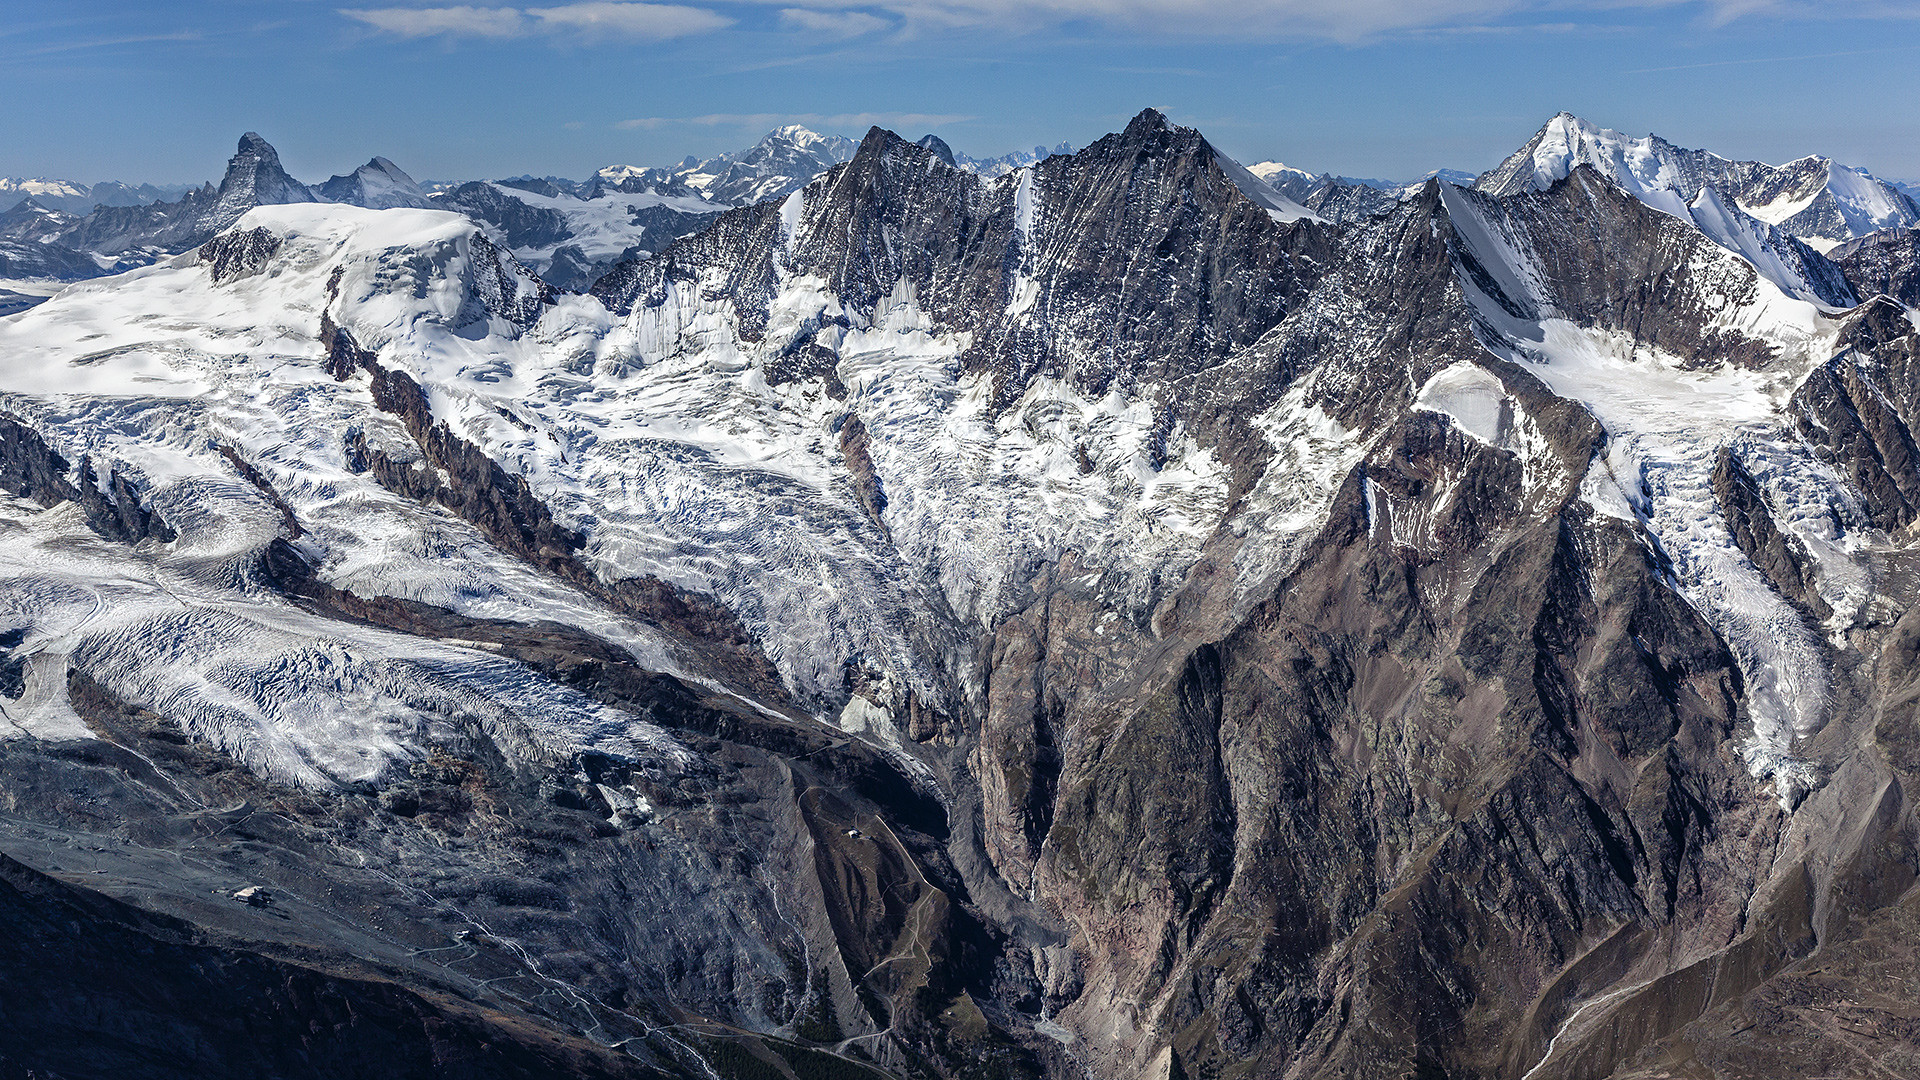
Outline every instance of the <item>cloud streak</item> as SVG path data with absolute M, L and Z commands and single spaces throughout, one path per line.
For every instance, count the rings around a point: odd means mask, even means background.
M 891 28 L 893 24 L 887 20 L 866 12 L 858 11 L 825 11 L 803 8 L 783 8 L 780 13 L 782 23 L 790 28 L 840 39 L 849 39 Z
M 1577 31 L 1589 28 L 1579 16 L 1636 11 L 1691 9 L 1715 26 L 1747 19 L 1920 19 L 1920 0 L 1832 0 L 1818 5 L 1810 0 L 1340 0 L 941 0 L 742 0 L 787 5 L 782 18 L 792 25 L 804 25 L 786 13 L 801 10 L 896 19 L 909 35 L 925 35 L 945 30 L 984 29 L 1020 33 L 1077 25 L 1176 37 L 1252 37 L 1358 43 L 1386 35 L 1451 29 Z
M 68 42 L 17 51 L 15 55 L 23 57 L 32 57 L 101 48 L 108 48 L 125 45 L 164 42 L 202 41 L 204 36 L 195 32 L 170 33 L 115 37 Z
M 1616 20 L 1624 13 L 1657 9 L 1691 11 L 1715 27 L 1742 20 L 1856 19 L 1893 20 L 1920 18 L 1920 0 L 1856 0 L 1816 5 L 1809 0 L 1312 0 L 706 0 L 745 16 L 756 8 L 773 16 L 752 21 L 801 35 L 845 41 L 896 29 L 909 38 L 972 30 L 1022 34 L 1085 26 L 1130 34 L 1196 38 L 1229 36 L 1358 44 L 1392 35 L 1431 33 L 1500 33 L 1526 30 L 1568 32 L 1607 30 L 1581 20 L 1605 13 Z M 663 40 L 724 30 L 740 21 L 711 7 L 629 0 L 586 0 L 554 7 L 492 7 L 468 5 L 342 9 L 339 13 L 388 34 L 409 38 L 437 37 L 502 40 L 555 35 L 587 40 Z
M 565 36 L 584 39 L 664 40 L 717 31 L 733 25 L 736 20 L 707 9 L 671 4 L 595 0 L 555 7 L 533 8 L 454 6 L 422 8 L 339 9 L 339 14 L 385 33 L 405 38 L 443 37 L 504 40 L 543 36 Z

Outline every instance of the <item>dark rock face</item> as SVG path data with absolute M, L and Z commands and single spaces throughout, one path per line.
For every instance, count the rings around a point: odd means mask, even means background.
M 658 258 L 616 270 L 594 289 L 617 311 L 660 300 L 670 284 L 690 282 L 700 267 L 719 267 L 726 277 L 719 291 L 736 302 L 747 334 L 762 330 L 774 284 L 776 251 L 789 272 L 820 274 L 844 300 L 868 310 L 909 281 L 918 305 L 943 325 L 976 330 L 981 340 L 965 363 L 1001 375 L 1002 397 L 1014 397 L 1035 373 L 1061 374 L 1096 395 L 1113 381 L 1161 383 L 1214 364 L 1265 334 L 1310 284 L 1326 240 L 1310 226 L 1280 226 L 1233 187 L 1204 139 L 1149 110 L 1127 129 L 1074 155 L 1047 158 L 1032 173 L 1033 228 L 1021 231 L 1014 181 L 989 182 L 879 128 L 871 131 L 852 161 L 806 189 L 808 228 L 783 243 L 778 207 L 770 204 L 729 211 L 711 229 L 672 246 Z M 1134 251 L 1149 251 L 1170 262 L 1137 287 L 1115 289 Z M 1025 267 L 1043 300 L 1026 319 L 1009 310 Z
M 130 481 L 115 470 L 103 478 L 97 476 L 91 462 L 83 458 L 75 469 L 29 427 L 0 413 L 0 490 L 24 496 L 49 507 L 71 500 L 83 509 L 90 529 L 105 538 L 134 544 L 150 537 L 167 543 L 176 537 L 163 519 L 146 507 Z M 76 470 L 78 483 L 68 478 Z
M 1774 521 L 1760 486 L 1729 450 L 1722 449 L 1712 477 L 1715 496 L 1732 529 L 1736 543 L 1782 595 L 1803 606 L 1816 621 L 1828 618 L 1833 613 L 1815 589 L 1808 557 L 1789 534 L 1783 534 Z
M 535 276 L 509 254 L 500 250 L 482 234 L 475 233 L 471 241 L 473 276 L 470 292 L 484 310 L 524 329 L 536 322 L 543 310 L 554 302 L 553 292 L 544 281 Z
M 1395 193 L 1356 183 L 1343 183 L 1331 178 L 1324 178 L 1301 201 L 1310 209 L 1329 220 L 1340 222 L 1356 220 L 1385 213 L 1399 201 Z
M 533 206 L 499 191 L 492 183 L 476 181 L 452 189 L 436 201 L 451 209 L 458 209 L 499 229 L 509 247 L 540 247 L 563 242 L 572 236 L 564 216 L 553 210 Z
M 62 235 L 61 242 L 78 250 L 111 254 L 130 253 L 149 248 L 167 252 L 182 251 L 204 242 L 219 230 L 203 227 L 202 220 L 217 203 L 217 191 L 211 184 L 187 193 L 179 201 L 122 207 L 102 206 L 87 215 Z
M 922 612 L 949 682 L 898 692 L 888 656 L 858 657 L 827 708 L 783 682 L 777 652 L 727 600 L 644 575 L 610 580 L 585 558 L 594 522 L 560 515 L 534 477 L 443 410 L 450 388 L 362 346 L 317 296 L 327 387 L 367 403 L 332 475 L 457 523 L 533 578 L 658 632 L 677 671 L 578 623 L 487 618 L 334 583 L 297 510 L 238 449 L 222 456 L 273 508 L 264 540 L 232 574 L 304 618 L 473 650 L 671 734 L 686 755 L 528 752 L 461 711 L 439 719 L 457 734 L 380 780 L 309 792 L 271 783 L 76 669 L 64 701 L 98 739 L 0 741 L 0 910 L 23 969 L 60 991 L 20 1006 L 62 1032 L 112 1018 L 37 1002 L 112 1001 L 135 1037 L 61 1055 L 8 1041 L 0 1053 L 25 1069 L 142 1069 L 155 1032 L 190 1046 L 198 1075 L 359 1069 L 374 1050 L 399 1074 L 805 1077 L 1563 1077 L 1814 1074 L 1855 1069 L 1863 1031 L 1895 1071 L 1911 1058 L 1913 951 L 1920 637 L 1909 530 L 1920 502 L 1915 324 L 1898 301 L 1875 299 L 1817 325 L 1835 347 L 1794 369 L 1786 341 L 1724 314 L 1756 303 L 1761 278 L 1685 222 L 1652 210 L 1590 169 L 1501 197 L 1436 183 L 1331 225 L 1280 222 L 1244 195 L 1205 139 L 1146 111 L 1118 135 L 995 180 L 876 128 L 849 160 L 790 197 L 732 210 L 594 286 L 629 328 L 691 295 L 724 311 L 726 368 L 675 375 L 747 386 L 754 409 L 792 408 L 826 444 L 851 530 L 927 579 L 904 535 L 916 475 L 863 399 L 847 340 L 905 309 L 1002 434 L 1032 422 L 1014 406 L 1056 381 L 1084 399 L 1138 401 L 1148 437 L 1130 471 L 1164 478 L 1184 438 L 1219 465 L 1224 493 L 1197 551 L 1133 594 L 1101 591 L 1122 557 L 1067 543 L 1034 556 L 1006 608 L 962 619 L 929 587 Z M 1777 788 L 1754 765 L 1756 687 L 1654 523 L 1649 476 L 1613 504 L 1594 496 L 1630 434 L 1569 397 L 1546 323 L 1621 344 L 1609 378 L 1688 379 L 1763 379 L 1833 494 L 1864 509 L 1819 534 L 1753 444 L 1700 445 L 1696 532 L 1723 535 L 1727 562 L 1820 642 L 1829 723 L 1792 746 L 1816 780 Z M 126 473 L 65 457 L 26 421 L 0 422 L 0 487 L 48 505 L 72 500 L 112 542 L 165 538 Z M 466 295 L 518 344 L 548 331 L 552 296 L 478 235 Z M 253 234 L 229 234 L 199 253 L 215 282 L 258 271 L 278 254 Z M 11 708 L 44 687 L 22 634 L 0 637 L 0 691 Z M 238 996 L 268 1045 L 244 1048 L 203 996 Z M 1856 569 L 1877 603 L 1843 612 L 1834 575 Z M 1281 428 L 1305 417 L 1332 450 L 1310 460 Z M 1084 444 L 1047 474 L 1062 486 L 1096 470 Z M 547 374 L 584 385 L 602 374 L 589 354 Z M 136 956 L 148 997 L 115 975 L 109 957 Z M 34 942 L 102 961 L 63 973 Z M 793 316 L 796 279 L 834 304 Z M 621 360 L 668 366 L 679 340 Z M 849 585 L 823 561 L 820 594 Z M 862 707 L 899 717 L 890 735 Z
M 314 202 L 314 195 L 307 187 L 290 177 L 281 166 L 275 149 L 257 134 L 249 132 L 241 137 L 236 153 L 230 160 L 212 206 L 201 221 L 201 227 L 213 231 L 224 229 L 254 206 Z
M 223 284 L 236 279 L 259 273 L 280 246 L 280 238 L 266 229 L 256 229 L 245 232 L 228 233 L 209 241 L 198 249 L 199 258 L 208 265 L 214 283 Z
M 1491 269 L 1470 265 L 1466 269 L 1478 285 L 1512 314 L 1526 319 L 1559 313 L 1587 325 L 1631 333 L 1636 340 L 1684 358 L 1758 367 L 1771 359 L 1760 345 L 1741 335 L 1714 330 L 1713 312 L 1729 285 L 1691 270 L 1719 249 L 1696 230 L 1633 199 L 1584 165 L 1545 192 L 1526 191 L 1498 200 L 1453 188 L 1455 194 L 1511 234 L 1524 237 L 1542 262 L 1551 291 L 1543 311 L 1527 296 L 1510 296 Z M 1734 284 L 1733 302 L 1750 302 L 1759 284 L 1754 277 Z M 1636 273 L 1627 271 L 1633 261 L 1643 262 Z M 1590 273 L 1595 266 L 1605 266 L 1612 272 Z
M 86 252 L 65 242 L 64 237 L 86 219 L 45 207 L 32 198 L 22 200 L 0 217 L 0 276 L 28 279 L 78 280 L 104 273 L 102 265 Z
M 0 290 L 0 317 L 15 314 L 29 309 L 48 299 L 44 295 L 19 293 L 9 290 Z
M 98 275 L 100 267 L 84 252 L 59 245 L 0 242 L 0 274 L 10 278 L 33 279 L 77 280 Z
M 1830 255 L 1860 295 L 1884 294 L 1910 306 L 1920 306 L 1920 229 L 1901 229 L 1872 234 L 1834 249 Z
M 1850 317 L 1840 343 L 1847 350 L 1808 376 L 1793 397 L 1802 433 L 1810 441 L 1827 448 L 1865 500 L 1876 524 L 1891 530 L 1910 524 L 1920 503 L 1920 451 L 1916 451 L 1911 424 L 1920 405 L 1913 382 L 1920 339 L 1902 307 L 1882 298 L 1866 303 Z

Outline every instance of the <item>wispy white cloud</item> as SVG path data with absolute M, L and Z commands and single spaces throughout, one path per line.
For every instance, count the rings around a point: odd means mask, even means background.
M 1632 21 L 1629 12 L 1684 11 L 1713 26 L 1754 19 L 1920 19 L 1920 0 L 1072 0 L 706 0 L 742 13 L 748 8 L 776 9 L 778 25 L 789 32 L 845 40 L 891 30 L 915 37 L 962 29 L 1024 34 L 1076 26 L 1173 37 L 1245 37 L 1355 43 L 1408 33 L 1603 32 L 1618 26 L 1596 26 L 1591 19 L 1604 12 L 1610 20 Z M 552 7 L 485 7 L 469 5 L 343 9 L 340 14 L 403 38 L 437 36 L 506 39 L 546 35 L 653 40 L 707 33 L 733 26 L 737 20 L 712 8 L 628 0 L 586 0 Z
M 841 39 L 849 39 L 891 28 L 894 23 L 864 11 L 825 11 L 803 8 L 782 8 L 780 14 L 782 23 L 791 28 Z
M 1523 0 L 1177 0 L 765 0 L 823 11 L 882 14 L 898 20 L 908 34 L 923 35 L 958 29 L 988 29 L 1018 33 L 1043 31 L 1067 24 L 1084 24 L 1121 30 L 1185 36 L 1230 34 L 1313 39 L 1355 40 L 1385 32 L 1502 17 L 1531 6 Z
M 712 32 L 733 25 L 735 20 L 710 10 L 680 5 L 601 0 L 547 8 L 531 8 L 527 13 L 537 21 L 541 31 L 574 31 L 590 37 L 606 36 L 663 39 Z
M 1913 0 L 1707 0 L 1714 24 L 1722 25 L 1750 16 L 1795 19 L 1819 18 L 1824 19 L 1920 19 L 1920 3 Z
M 1663 9 L 1690 11 L 1717 25 L 1753 18 L 1892 19 L 1920 18 L 1920 0 L 743 0 L 786 5 L 786 11 L 808 9 L 824 13 L 884 15 L 899 21 L 909 34 L 976 28 L 1016 32 L 1040 31 L 1071 24 L 1175 36 L 1231 36 L 1357 42 L 1392 34 L 1459 28 L 1483 32 L 1506 28 L 1579 32 L 1591 25 L 1577 20 L 1581 15 Z
M 898 112 L 863 112 L 835 114 L 801 113 L 764 113 L 746 114 L 718 113 L 687 117 L 651 117 L 622 120 L 612 126 L 624 130 L 652 130 L 674 126 L 733 127 L 764 131 L 795 124 L 809 127 L 836 130 L 857 130 L 877 126 L 895 129 L 927 129 L 967 122 L 976 118 L 969 115 Z
M 513 38 L 527 34 L 528 23 L 519 10 L 512 8 L 480 8 L 469 6 L 452 6 L 439 8 L 342 9 L 339 13 L 382 31 L 405 37 L 422 37 L 440 35 L 464 37 Z
M 735 20 L 711 10 L 675 4 L 594 0 L 553 7 L 532 8 L 456 6 L 419 8 L 340 9 L 340 14 L 384 32 L 410 38 L 439 36 L 501 39 L 564 35 L 592 40 L 609 38 L 661 40 L 717 31 L 733 25 Z
M 100 38 L 66 42 L 15 51 L 14 55 L 23 57 L 47 55 L 84 50 L 106 48 L 132 44 L 202 40 L 203 36 L 196 32 L 167 33 Z

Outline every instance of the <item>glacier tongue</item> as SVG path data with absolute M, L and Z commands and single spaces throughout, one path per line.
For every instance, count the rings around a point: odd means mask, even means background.
M 1865 552 L 1874 542 L 1864 514 L 1832 472 L 1792 430 L 1786 401 L 1808 371 L 1834 348 L 1835 329 L 1809 299 L 1786 296 L 1763 274 L 1749 303 L 1723 297 L 1715 317 L 1723 328 L 1767 342 L 1777 359 L 1759 369 L 1687 362 L 1624 334 L 1582 324 L 1560 314 L 1526 242 L 1458 193 L 1446 202 L 1456 231 L 1509 300 L 1503 305 L 1470 284 L 1468 292 L 1494 352 L 1524 364 L 1558 395 L 1581 402 L 1607 430 L 1606 457 L 1594 460 L 1582 489 L 1599 512 L 1630 513 L 1663 558 L 1679 591 L 1728 643 L 1746 680 L 1753 737 L 1744 752 L 1755 775 L 1775 777 L 1784 800 L 1793 797 L 1816 779 L 1794 753 L 1796 742 L 1822 728 L 1831 696 L 1825 643 L 1738 547 L 1710 479 L 1720 450 L 1731 449 L 1767 487 L 1770 503 L 1787 508 L 1787 525 L 1815 557 L 1823 599 L 1834 609 L 1833 628 L 1849 626 L 1864 602 Z M 1719 255 L 1725 266 L 1700 268 L 1704 277 L 1739 291 L 1742 265 Z M 1462 408 L 1462 392 L 1450 384 L 1422 392 L 1430 407 Z M 1539 313 L 1538 319 L 1516 317 L 1509 309 L 1515 304 Z M 1694 209 L 1705 214 L 1722 204 L 1704 196 Z
M 306 787 L 379 782 L 442 746 L 470 753 L 476 742 L 490 742 L 519 762 L 561 763 L 584 748 L 632 759 L 686 760 L 686 752 L 662 730 L 556 687 L 518 664 L 469 649 L 368 629 L 307 614 L 256 583 L 210 572 L 205 555 L 239 528 L 218 520 L 183 532 L 183 542 L 126 550 L 98 541 L 69 504 L 45 512 L 10 499 L 0 507 L 0 527 L 11 537 L 0 553 L 0 622 L 17 635 L 39 682 L 13 709 L 28 709 L 14 724 L 40 737 L 91 737 L 63 703 L 67 670 L 82 673 L 118 697 L 177 723 L 186 733 L 223 749 L 264 777 Z M 195 505 L 235 510 L 233 496 L 206 487 L 193 493 Z

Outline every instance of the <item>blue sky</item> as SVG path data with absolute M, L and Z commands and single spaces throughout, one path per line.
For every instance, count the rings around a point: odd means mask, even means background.
M 1310 0 L 832 0 L 462 3 L 396 0 L 198 0 L 142 2 L 0 0 L 0 174 L 164 182 L 216 179 L 240 132 L 255 129 L 275 144 L 293 175 L 314 182 L 382 153 L 424 180 L 539 173 L 580 177 L 609 163 L 658 164 L 742 147 L 783 122 L 857 136 L 876 123 L 912 138 L 929 131 L 980 157 L 1064 140 L 1084 145 L 1150 104 L 1201 130 L 1230 155 L 1358 176 L 1411 177 L 1433 168 L 1487 169 L 1563 107 L 1602 125 L 1765 161 L 1823 152 L 1890 177 L 1920 176 L 1920 0 L 1811 4 L 1793 0 L 1355 0 L 1339 4 Z

